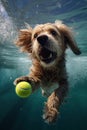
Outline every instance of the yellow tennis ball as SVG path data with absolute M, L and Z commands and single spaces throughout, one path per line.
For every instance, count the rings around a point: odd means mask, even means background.
M 30 94 L 31 96 L 32 90 L 32 86 L 27 82 L 23 81 L 21 82 L 16 85 L 16 89 L 15 90 L 17 95 L 22 98 L 27 98 Z

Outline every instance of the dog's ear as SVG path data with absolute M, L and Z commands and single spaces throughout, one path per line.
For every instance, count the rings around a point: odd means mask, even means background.
M 30 29 L 24 29 L 20 30 L 19 34 L 18 39 L 16 42 L 16 45 L 20 47 L 21 49 L 21 51 L 25 52 L 32 53 L 32 43 L 31 39 L 32 35 L 32 28 L 28 28 Z
M 72 34 L 71 29 L 64 24 L 60 21 L 56 21 L 55 24 L 59 30 L 62 35 L 63 35 L 64 39 L 64 43 L 70 47 L 73 52 L 77 55 L 81 54 L 81 52 L 78 47 L 74 38 Z

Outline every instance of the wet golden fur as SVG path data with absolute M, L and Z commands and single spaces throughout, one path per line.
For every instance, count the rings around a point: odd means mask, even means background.
M 33 92 L 40 87 L 42 88 L 42 94 L 48 97 L 48 99 L 45 105 L 43 118 L 47 121 L 46 122 L 50 123 L 55 121 L 57 117 L 60 104 L 61 104 L 68 91 L 68 85 L 66 68 L 65 63 L 65 52 L 68 46 L 69 47 L 70 47 L 73 52 L 77 55 L 78 55 L 81 53 L 72 35 L 70 28 L 66 26 L 66 25 L 59 21 L 58 21 L 54 23 L 49 23 L 38 25 L 33 29 L 34 28 L 29 27 L 28 29 L 20 30 L 20 33 L 17 40 L 16 45 L 20 47 L 22 51 L 29 53 L 32 60 L 32 65 L 30 74 L 27 76 L 21 77 L 16 79 L 14 83 L 16 84 L 22 81 L 26 81 L 32 84 Z M 47 44 L 41 45 L 38 41 L 38 37 L 45 36 L 43 35 L 47 36 L 48 40 Z M 55 57 L 53 60 L 49 57 L 52 57 L 52 54 L 44 54 L 43 55 L 44 51 L 42 53 L 43 47 L 43 46 L 49 50 L 53 51 L 56 56 Z M 47 60 L 46 57 L 47 56 L 49 61 L 50 58 L 52 61 L 48 63 L 44 62 L 43 59 Z M 53 84 L 57 84 L 56 88 L 54 88 L 55 85 Z M 40 55 L 40 54 L 42 54 L 42 59 Z M 50 91 L 52 87 L 52 91 L 50 93 Z M 43 43 L 42 40 L 41 43 Z

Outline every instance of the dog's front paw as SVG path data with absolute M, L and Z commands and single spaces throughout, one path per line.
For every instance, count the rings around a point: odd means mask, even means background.
M 14 85 L 17 85 L 19 82 L 24 81 L 29 82 L 29 77 L 27 76 L 23 76 L 25 77 L 21 77 L 17 78 L 14 82 Z
M 59 113 L 57 109 L 53 107 L 51 108 L 48 107 L 46 103 L 43 116 L 43 119 L 45 119 L 45 122 L 49 124 L 50 123 L 54 123 L 56 121 L 58 113 Z

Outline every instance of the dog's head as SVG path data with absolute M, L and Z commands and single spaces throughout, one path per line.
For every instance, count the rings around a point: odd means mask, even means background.
M 38 25 L 33 29 L 31 28 L 23 30 L 20 31 L 19 40 L 18 38 L 17 45 L 21 47 L 23 51 L 27 51 L 27 52 L 32 54 L 32 57 L 37 59 L 42 65 L 47 67 L 52 66 L 57 63 L 59 59 L 64 56 L 65 51 L 68 45 L 74 53 L 78 55 L 81 53 L 73 37 L 70 29 L 65 25 L 58 21 L 58 22 L 53 23 L 49 23 Z

